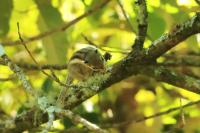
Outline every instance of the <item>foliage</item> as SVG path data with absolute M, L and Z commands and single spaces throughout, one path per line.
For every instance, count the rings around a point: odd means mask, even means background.
M 125 132 L 129 133 L 136 132 L 146 132 L 150 133 L 173 132 L 196 133 L 200 131 L 199 123 L 200 121 L 200 113 L 198 104 L 184 109 L 182 114 L 180 110 L 163 116 L 137 123 L 122 125 L 119 124 L 126 121 L 134 120 L 160 112 L 176 106 L 180 106 L 180 97 L 183 105 L 191 101 L 199 99 L 199 95 L 165 83 L 158 82 L 151 78 L 139 75 L 135 75 L 116 84 L 94 96 L 78 106 L 73 111 L 79 114 L 88 120 L 95 123 L 101 127 L 108 128 L 112 133 Z M 120 0 L 123 6 L 131 23 L 129 24 L 123 14 L 118 2 L 113 0 L 105 7 L 78 22 L 67 29 L 38 40 L 26 43 L 28 47 L 37 61 L 41 64 L 56 64 L 61 65 L 67 62 L 75 50 L 82 48 L 88 44 L 80 34 L 86 35 L 89 39 L 101 48 L 101 53 L 106 53 L 102 49 L 109 51 L 112 55 L 112 59 L 106 63 L 110 66 L 126 56 L 122 51 L 126 52 L 131 50 L 132 45 L 136 37 L 136 33 L 131 30 L 130 25 L 137 33 L 137 14 L 135 0 Z M 51 29 L 62 26 L 65 22 L 69 22 L 86 11 L 88 11 L 92 6 L 100 4 L 103 0 L 53 0 L 49 1 L 45 0 L 1 0 L 0 9 L 0 40 L 5 46 L 6 52 L 13 61 L 23 64 L 34 64 L 24 47 L 20 45 L 9 46 L 5 43 L 10 42 L 18 39 L 17 22 L 19 22 L 21 33 L 24 39 L 28 38 Z M 147 1 L 148 17 L 148 26 L 147 37 L 144 46 L 146 48 L 150 46 L 151 42 L 159 38 L 163 34 L 172 30 L 176 24 L 180 24 L 188 19 L 200 10 L 199 5 L 193 0 L 155 0 L 151 1 Z M 4 112 L 8 115 L 14 117 L 19 113 L 26 111 L 30 107 L 32 107 L 33 102 L 25 92 L 21 84 L 7 66 L 0 65 L 0 111 Z M 200 35 L 194 35 L 184 41 L 165 55 L 156 60 L 160 63 L 174 63 L 188 59 L 191 63 L 200 61 Z M 61 86 L 44 75 L 38 70 L 32 70 L 24 69 L 30 80 L 34 88 L 43 95 L 47 96 L 52 101 L 58 96 Z M 177 67 L 166 66 L 171 70 L 191 76 L 199 79 L 200 75 L 199 66 L 195 67 L 181 65 Z M 58 130 L 75 128 L 84 129 L 81 125 L 73 125 L 68 118 L 63 118 L 62 120 L 54 121 L 53 127 Z M 94 77 L 87 82 L 79 84 L 95 89 L 89 91 L 98 91 L 99 81 L 109 76 L 105 74 Z M 55 75 L 62 81 L 66 79 L 67 69 L 61 70 L 54 70 Z M 182 123 L 182 115 L 185 115 L 186 125 Z M 188 78 L 187 83 L 189 87 L 192 79 Z M 159 75 L 161 70 L 156 70 L 155 73 Z M 50 69 L 45 71 L 51 73 Z

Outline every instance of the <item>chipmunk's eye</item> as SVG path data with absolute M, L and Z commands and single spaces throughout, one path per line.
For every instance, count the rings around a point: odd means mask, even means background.
M 95 52 L 96 53 L 99 51 L 96 49 Z
M 107 61 L 111 59 L 112 55 L 110 53 L 106 52 L 104 55 L 104 59 Z

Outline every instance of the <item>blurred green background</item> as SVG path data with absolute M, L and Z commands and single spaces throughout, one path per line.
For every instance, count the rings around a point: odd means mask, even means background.
M 180 106 L 180 97 L 183 105 L 191 101 L 199 99 L 199 95 L 189 92 L 168 84 L 157 82 L 153 79 L 139 75 L 131 77 L 123 81 L 118 83 L 89 99 L 73 110 L 78 114 L 102 127 L 107 128 L 114 133 L 147 133 L 173 132 L 182 133 L 200 133 L 200 106 L 196 105 L 184 109 L 184 113 L 186 125 L 182 126 L 181 115 L 180 110 L 160 117 L 137 123 L 114 126 L 114 124 L 126 121 L 138 119 L 176 106 Z M 131 30 L 130 25 L 126 20 L 118 3 L 116 0 L 112 0 L 107 6 L 90 16 L 83 19 L 63 32 L 59 32 L 42 39 L 27 43 L 28 47 L 37 61 L 41 64 L 65 64 L 75 50 L 80 49 L 88 44 L 80 34 L 86 35 L 90 40 L 96 43 L 100 47 L 113 51 L 118 50 L 129 51 L 135 39 L 135 33 Z M 25 39 L 59 26 L 74 19 L 95 5 L 101 4 L 102 0 L 0 0 L 0 42 L 10 42 L 18 39 L 17 22 L 19 22 L 22 36 Z M 148 0 L 147 5 L 149 14 L 148 19 L 148 35 L 144 47 L 148 48 L 152 41 L 160 37 L 162 34 L 172 30 L 176 24 L 183 22 L 193 16 L 200 8 L 194 0 Z M 0 65 L 0 110 L 13 117 L 32 106 L 22 86 L 7 66 Z M 58 95 L 61 87 L 38 71 L 24 69 L 35 89 L 48 96 L 50 99 Z M 194 35 L 170 51 L 169 54 L 179 55 L 176 60 L 189 53 L 194 53 L 196 61 L 200 61 L 200 35 Z M 15 62 L 27 64 L 34 64 L 27 52 L 22 45 L 14 45 L 10 46 L 5 44 L 6 54 Z M 120 0 L 123 6 L 134 30 L 137 31 L 137 7 L 134 0 Z M 54 122 L 54 128 L 58 130 L 67 129 L 81 129 L 82 125 L 74 125 L 66 118 Z M 174 67 L 169 68 L 182 73 L 192 73 L 200 77 L 200 72 L 198 67 L 191 67 L 182 66 L 174 68 Z M 112 58 L 107 64 L 109 66 L 127 56 L 121 53 L 111 52 Z M 63 81 L 67 74 L 67 69 L 63 70 L 55 71 L 56 75 Z M 157 61 L 162 62 L 173 60 L 174 62 L 175 58 L 167 58 L 163 56 Z

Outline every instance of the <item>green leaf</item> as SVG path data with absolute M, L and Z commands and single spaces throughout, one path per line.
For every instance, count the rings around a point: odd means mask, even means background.
M 65 128 L 69 128 L 73 126 L 74 125 L 69 118 L 65 117 L 63 117 L 63 124 Z
M 28 110 L 29 108 L 24 105 L 23 105 L 17 110 L 17 114 L 20 114 Z
M 93 27 L 93 28 L 99 25 L 100 24 L 100 20 L 102 15 L 106 9 L 104 8 L 102 8 L 102 9 L 97 12 L 96 12 L 92 15 L 87 17 L 87 18 L 89 22 Z M 93 0 L 90 5 L 85 5 L 86 9 L 86 11 L 89 10 L 95 6 L 96 6 L 101 3 L 102 3 L 102 0 Z
M 99 123 L 100 121 L 99 122 L 100 115 L 98 113 L 92 112 L 90 113 L 88 113 L 82 114 L 83 117 L 89 121 L 93 123 Z
M 177 6 L 177 4 L 175 0 L 161 0 L 160 2 L 163 4 L 161 5 L 165 4 L 169 4 L 175 6 Z
M 4 36 L 8 33 L 9 29 L 9 21 L 13 7 L 13 5 L 12 0 L 2 0 L 0 4 L 0 37 Z
M 47 78 L 44 82 L 42 86 L 42 90 L 46 93 L 48 93 L 52 88 L 53 81 L 51 79 Z
M 60 32 L 53 35 L 43 39 L 43 45 L 45 49 L 47 56 L 48 63 L 53 64 L 53 63 L 60 64 L 64 64 L 66 61 L 66 53 L 68 45 L 67 45 L 68 43 L 65 32 Z M 43 32 L 56 27 L 64 23 L 64 22 L 62 19 L 62 17 L 59 11 L 51 5 L 50 1 L 42 0 L 35 0 L 36 3 L 40 12 L 39 20 L 38 21 L 38 25 L 41 32 Z
M 188 47 L 188 51 L 190 51 L 190 50 L 194 52 L 199 53 L 200 51 L 198 44 L 198 42 L 196 36 L 192 36 L 188 38 L 185 42 L 186 42 Z
M 182 11 L 178 11 L 180 12 L 177 14 L 172 14 L 173 17 L 175 22 L 177 23 L 175 24 L 179 24 L 182 23 L 188 19 L 190 18 L 189 15 Z M 178 18 L 178 19 L 177 20 L 177 18 Z
M 151 38 L 156 39 L 162 35 L 164 33 L 166 24 L 163 18 L 159 16 L 157 15 L 159 14 L 153 13 L 149 13 L 148 22 L 148 32 L 147 32 L 149 36 L 150 34 Z

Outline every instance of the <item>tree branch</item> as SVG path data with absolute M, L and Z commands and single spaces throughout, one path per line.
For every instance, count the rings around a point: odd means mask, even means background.
M 146 1 L 144 0 L 136 0 L 136 2 L 134 3 L 138 4 L 139 9 L 137 18 L 138 24 L 138 31 L 137 36 L 135 40 L 133 47 L 132 45 L 133 51 L 133 52 L 137 52 L 138 50 L 142 50 L 143 48 L 143 46 L 147 32 L 148 22 L 147 24 L 148 11 L 147 13 Z
M 171 31 L 170 33 L 162 35 L 160 38 L 153 42 L 149 49 L 147 51 L 147 55 L 149 59 L 155 59 L 157 58 L 168 51 L 169 50 L 174 47 L 178 44 L 186 39 L 190 36 L 196 34 L 200 32 L 200 12 L 197 12 L 196 15 L 184 23 L 179 25 L 176 25 L 176 28 Z
M 36 65 L 34 64 L 23 63 L 17 62 L 13 62 L 21 68 L 28 70 L 40 70 L 41 67 L 41 69 L 45 70 L 47 69 L 62 70 L 67 69 L 67 64 L 59 65 L 61 64 L 48 64 L 40 65 L 40 68 Z M 6 65 L 4 61 L 0 60 L 0 64 L 2 65 Z
M 80 123 L 84 125 L 85 127 L 94 132 L 99 133 L 108 133 L 107 131 L 102 129 L 96 125 L 90 122 L 78 115 L 73 113 L 72 111 L 68 110 L 64 110 L 59 113 L 59 114 L 63 115 L 71 119 L 73 123 L 77 124 Z
M 180 87 L 188 91 L 193 92 L 199 94 L 200 94 L 200 80 L 183 74 L 179 74 L 173 71 L 171 71 L 161 66 L 156 67 L 154 66 L 148 66 L 145 68 L 141 68 L 139 73 L 153 78 L 157 80 L 158 81 L 165 82 L 175 86 Z
M 28 93 L 26 94 L 29 94 L 35 97 L 37 97 L 37 95 L 31 85 L 23 71 L 19 68 L 21 67 L 19 67 L 10 60 L 4 51 L 2 46 L 0 43 L 0 56 L 3 60 L 5 63 L 10 69 L 11 70 L 15 73 L 18 78 L 22 83 L 23 87 L 24 87 L 26 92 Z

